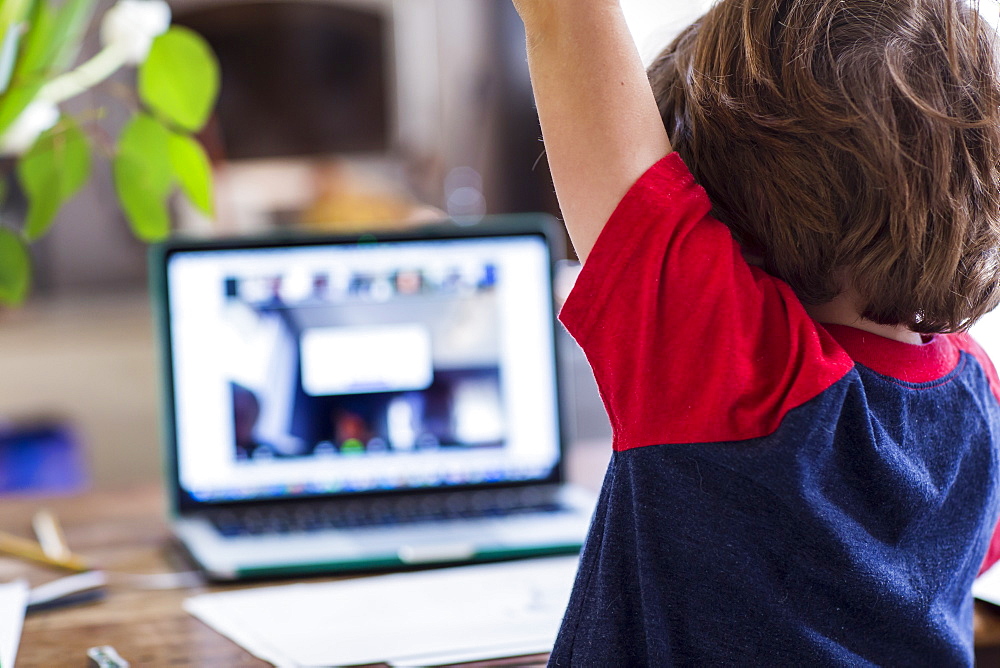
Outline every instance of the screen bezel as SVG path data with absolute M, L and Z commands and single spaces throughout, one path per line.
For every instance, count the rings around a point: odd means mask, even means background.
M 546 214 L 515 214 L 487 217 L 472 225 L 449 220 L 401 231 L 344 235 L 317 235 L 301 233 L 246 237 L 175 239 L 152 246 L 150 250 L 150 288 L 160 352 L 161 398 L 161 436 L 171 513 L 176 515 L 199 509 L 217 509 L 302 502 L 308 500 L 348 500 L 366 497 L 395 497 L 433 493 L 488 489 L 515 488 L 544 484 L 559 484 L 565 481 L 566 418 L 560 379 L 560 367 L 554 284 L 555 262 L 563 257 L 564 239 L 555 220 Z M 534 237 L 542 239 L 547 253 L 548 284 L 553 367 L 552 371 L 558 456 L 549 476 L 530 480 L 487 482 L 387 490 L 383 489 L 276 497 L 255 497 L 250 499 L 205 501 L 196 499 L 181 486 L 176 421 L 174 350 L 171 322 L 168 270 L 171 259 L 178 254 L 193 252 L 369 244 L 393 242 L 503 238 Z

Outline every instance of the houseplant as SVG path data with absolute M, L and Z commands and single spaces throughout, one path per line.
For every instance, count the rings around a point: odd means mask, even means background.
M 170 11 L 164 0 L 121 0 L 102 13 L 96 0 L 0 0 L 0 154 L 6 157 L 0 165 L 0 304 L 19 304 L 30 286 L 31 266 L 28 245 L 45 235 L 60 209 L 88 180 L 93 156 L 110 159 L 117 196 L 130 227 L 139 239 L 153 241 L 164 238 L 170 230 L 168 199 L 178 189 L 208 216 L 212 211 L 211 169 L 204 149 L 192 135 L 203 127 L 214 105 L 219 84 L 218 64 L 204 40 L 192 31 L 170 24 Z M 108 138 L 96 127 L 103 110 L 94 108 L 71 115 L 60 108 L 65 102 L 104 83 L 114 72 L 131 67 L 136 69 L 135 85 L 116 102 L 127 107 L 130 118 L 116 138 Z M 28 203 L 24 215 L 10 215 L 1 205 L 10 188 L 19 188 Z M 101 47 L 96 55 L 80 60 L 81 43 L 88 29 L 100 26 Z

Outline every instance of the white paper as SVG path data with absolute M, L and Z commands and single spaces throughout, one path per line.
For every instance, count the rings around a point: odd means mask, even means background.
M 394 659 L 388 663 L 393 668 L 420 668 L 428 666 L 438 666 L 508 657 L 519 657 L 551 652 L 554 638 L 545 637 L 512 644 L 506 644 L 495 646 L 481 647 L 471 650 L 461 650 L 439 653 L 418 655 Z
M 579 558 L 559 557 L 386 575 L 333 582 L 300 584 L 200 595 L 185 601 L 186 610 L 262 659 L 278 666 L 334 666 L 385 662 L 402 666 L 443 662 L 454 657 L 467 661 L 550 651 L 568 601 Z
M 0 668 L 13 668 L 20 640 L 25 612 L 28 601 L 29 589 L 26 580 L 16 580 L 11 582 L 0 585 Z

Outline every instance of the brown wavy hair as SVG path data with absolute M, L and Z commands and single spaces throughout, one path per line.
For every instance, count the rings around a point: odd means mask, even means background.
M 648 73 L 670 140 L 712 200 L 715 214 L 749 252 L 762 256 L 765 270 L 789 283 L 804 303 L 822 304 L 849 287 L 860 295 L 863 317 L 881 324 L 902 325 L 921 333 L 962 331 L 1000 302 L 1000 88 L 995 50 L 997 35 L 973 8 L 956 0 L 723 0 L 679 36 L 654 62 Z

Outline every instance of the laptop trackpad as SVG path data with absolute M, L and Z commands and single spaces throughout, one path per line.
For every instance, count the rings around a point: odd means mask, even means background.
M 476 555 L 476 547 L 470 543 L 442 543 L 440 544 L 406 545 L 401 546 L 397 553 L 400 560 L 407 564 L 414 564 L 433 563 L 447 561 L 461 561 L 468 560 Z
M 337 533 L 354 542 L 362 551 L 395 554 L 408 563 L 423 563 L 430 560 L 433 553 L 460 555 L 456 557 L 472 555 L 485 544 L 495 544 L 499 542 L 499 536 L 489 521 L 470 521 L 466 520 L 423 524 L 409 527 L 392 526 L 381 529 L 362 529 Z

